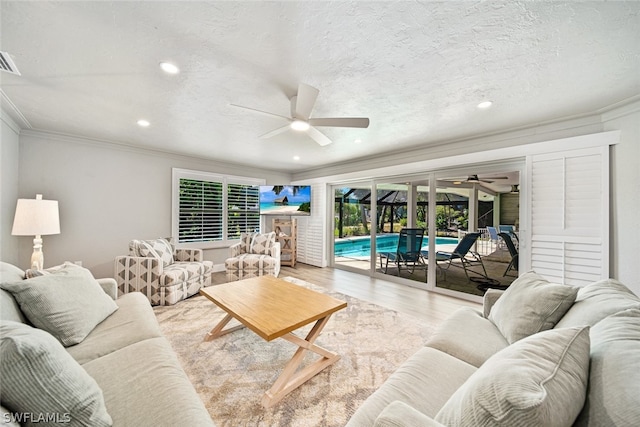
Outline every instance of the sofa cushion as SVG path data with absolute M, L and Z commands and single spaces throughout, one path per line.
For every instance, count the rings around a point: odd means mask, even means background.
M 469 378 L 465 384 L 453 394 L 436 416 L 435 420 L 448 426 L 570 426 L 581 411 L 585 399 L 589 369 L 589 354 L 590 344 L 588 327 L 549 330 L 524 338 L 493 356 Z
M 577 426 L 589 425 L 596 426 L 635 426 L 640 425 L 640 406 L 637 399 L 640 394 L 640 309 L 634 308 L 615 314 L 604 319 L 591 328 L 591 361 L 589 383 L 587 398 L 583 409 L 576 423 Z
M 117 309 L 117 305 L 104 291 L 88 270 L 71 264 L 52 274 L 10 283 L 2 283 L 0 286 L 11 293 L 18 303 L 22 311 L 33 325 L 50 333 L 57 338 L 66 346 L 79 343 L 93 330 L 95 326 Z
M 112 420 L 107 412 L 102 392 L 94 379 L 71 357 L 54 337 L 43 331 L 18 322 L 0 321 L 0 360 L 0 375 L 2 382 L 1 398 L 4 405 L 15 413 L 32 414 L 37 417 L 55 415 L 57 421 L 61 424 L 72 426 L 112 426 Z M 51 422 L 42 425 L 59 425 Z M 33 425 L 42 424 L 38 422 Z
M 640 299 L 635 295 L 624 284 L 612 279 L 605 279 L 588 285 L 579 289 L 575 302 L 569 310 L 557 324 L 556 328 L 586 325 L 592 326 L 609 315 L 631 308 L 640 308 Z
M 183 370 L 168 341 L 163 336 L 144 340 L 130 345 L 82 365 L 102 388 L 107 409 L 112 417 L 114 426 L 192 426 L 205 427 L 214 425 L 199 396 Z M 215 375 L 215 373 L 203 373 L 203 375 Z
M 394 427 L 409 426 L 432 427 L 444 427 L 444 426 L 431 418 L 425 415 L 406 404 L 400 401 L 394 401 L 386 407 L 383 411 L 377 418 L 373 427 Z
M 566 285 L 551 283 L 533 272 L 527 272 L 513 282 L 496 302 L 489 313 L 489 318 L 498 328 L 510 344 L 535 333 L 553 328 L 575 301 L 578 288 Z
M 371 427 L 377 418 L 389 404 L 395 401 L 401 401 L 429 417 L 434 417 L 449 398 L 476 370 L 476 368 L 441 351 L 428 347 L 423 347 L 402 364 L 357 410 L 347 424 L 348 427 Z
M 148 299 L 141 292 L 133 292 L 122 296 L 116 302 L 119 308 L 102 322 L 96 326 L 93 330 L 81 343 L 66 348 L 72 357 L 81 364 L 83 364 L 132 344 L 143 340 L 162 336 L 157 320 Z
M 507 341 L 494 324 L 483 316 L 480 312 L 469 307 L 462 307 L 457 310 L 440 324 L 426 345 L 447 353 L 476 367 L 480 367 L 488 358 L 509 345 Z

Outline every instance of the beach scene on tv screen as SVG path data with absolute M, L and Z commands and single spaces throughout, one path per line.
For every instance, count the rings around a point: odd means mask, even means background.
M 285 185 L 283 186 L 260 186 L 260 213 L 272 215 L 310 215 L 311 186 L 297 186 Z

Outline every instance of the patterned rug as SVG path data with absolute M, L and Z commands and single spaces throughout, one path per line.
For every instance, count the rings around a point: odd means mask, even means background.
M 343 426 L 364 400 L 375 391 L 396 368 L 424 344 L 433 331 L 433 326 L 423 324 L 416 318 L 322 288 L 295 278 L 288 277 L 283 279 L 327 294 L 347 302 L 349 307 L 334 314 L 318 339 L 317 344 L 341 355 L 341 359 L 292 392 L 272 408 L 266 410 L 259 404 L 263 395 L 272 385 L 297 348 L 281 338 L 268 343 L 245 327 L 209 342 L 203 342 L 204 335 L 224 316 L 224 312 L 204 297 L 196 296 L 173 306 L 153 307 L 164 335 L 169 339 L 180 361 L 216 424 L 222 426 Z M 311 329 L 311 325 L 296 331 L 296 335 L 303 336 Z M 312 354 L 308 360 L 313 360 L 316 356 Z

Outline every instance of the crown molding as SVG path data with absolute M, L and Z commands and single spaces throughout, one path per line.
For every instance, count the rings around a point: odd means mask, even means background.
M 277 174 L 284 175 L 290 178 L 290 174 L 279 171 L 259 168 L 254 165 L 248 165 L 230 162 L 224 162 L 216 159 L 187 155 L 176 152 L 136 146 L 130 144 L 94 138 L 84 137 L 68 134 L 50 131 L 36 129 L 24 130 L 20 134 L 22 138 L 38 138 L 105 149 L 115 150 L 133 153 L 148 156 L 152 156 L 164 158 L 171 158 L 180 161 L 184 161 L 208 169 L 225 168 L 227 174 L 233 174 L 245 176 L 248 170 L 252 171 L 252 175 L 271 174 Z

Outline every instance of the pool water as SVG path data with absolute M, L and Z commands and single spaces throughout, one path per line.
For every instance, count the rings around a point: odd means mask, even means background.
M 335 257 L 360 257 L 369 258 L 371 253 L 371 238 L 366 236 L 335 240 L 334 249 Z M 398 241 L 398 234 L 385 234 L 376 236 L 376 252 L 393 252 L 397 249 Z M 458 244 L 458 239 L 454 238 L 436 237 L 436 245 L 445 244 Z M 428 237 L 424 236 L 422 249 L 427 251 L 429 243 Z

